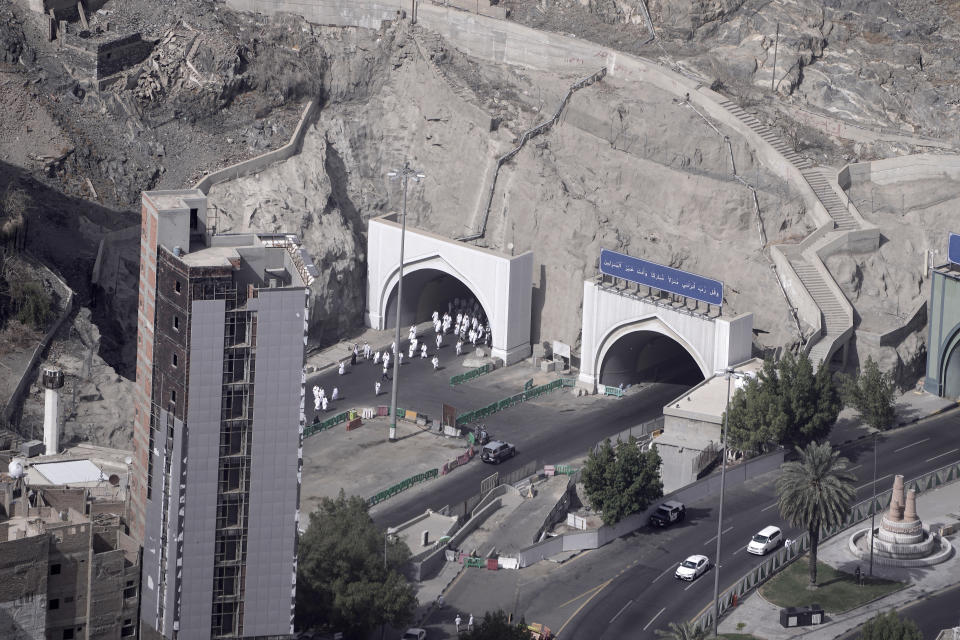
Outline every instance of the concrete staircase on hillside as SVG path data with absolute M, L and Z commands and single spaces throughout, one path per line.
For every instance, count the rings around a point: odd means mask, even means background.
M 436 33 L 415 25 L 412 31 L 413 38 L 421 54 L 432 68 L 438 77 L 444 81 L 455 95 L 462 100 L 479 107 L 479 101 L 471 88 L 464 83 L 461 79 L 444 71 L 438 61 L 444 59 L 445 49 L 442 37 Z
M 810 260 L 821 261 L 815 253 L 783 252 L 803 286 L 811 296 L 821 312 L 822 334 L 814 338 L 814 342 L 808 353 L 811 362 L 816 366 L 829 359 L 842 342 L 852 333 L 852 323 L 845 310 L 849 304 L 845 299 L 841 299 L 825 280 L 823 274 Z M 792 149 L 772 131 L 754 116 L 729 100 L 722 100 L 719 104 L 759 136 L 796 167 L 833 220 L 834 229 L 840 231 L 852 231 L 860 228 L 844 202 L 833 188 L 828 170 L 814 167 L 812 162 Z
M 820 168 L 809 168 L 801 171 L 805 179 L 814 191 L 818 198 L 834 221 L 837 229 L 844 231 L 858 230 L 860 227 L 848 209 L 847 205 L 832 186 L 831 181 L 836 177 L 829 174 L 832 170 Z
M 823 333 L 818 341 L 814 343 L 808 354 L 811 362 L 817 365 L 831 357 L 835 343 L 851 330 L 851 326 L 843 305 L 837 298 L 816 268 L 807 261 L 801 254 L 788 256 L 789 261 L 794 270 L 822 313 Z

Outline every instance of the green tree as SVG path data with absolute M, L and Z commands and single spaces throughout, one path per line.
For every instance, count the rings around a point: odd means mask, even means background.
M 858 377 L 845 377 L 842 388 L 845 402 L 857 410 L 865 422 L 875 429 L 886 430 L 892 426 L 895 418 L 895 401 L 896 387 L 890 375 L 880 371 L 879 367 L 872 357 L 868 357 Z
M 923 635 L 915 622 L 908 618 L 902 618 L 892 609 L 886 613 L 879 613 L 864 624 L 859 636 L 860 640 L 923 640 Z
M 827 365 L 821 364 L 815 372 L 807 355 L 796 356 L 788 352 L 778 361 L 766 360 L 756 378 L 751 379 L 733 395 L 730 403 L 728 428 L 730 441 L 733 446 L 749 451 L 766 452 L 780 445 L 788 447 L 804 446 L 808 443 L 828 436 L 842 407 L 842 402 Z
M 642 452 L 635 438 L 631 436 L 628 442 L 619 441 L 615 448 L 608 439 L 588 455 L 582 475 L 585 490 L 594 508 L 601 511 L 604 523 L 612 524 L 631 514 L 641 511 L 663 495 L 663 485 L 659 473 L 661 459 L 655 448 Z
M 805 527 L 809 533 L 810 541 L 809 567 L 811 588 L 816 586 L 817 570 L 817 553 L 821 528 L 835 526 L 843 522 L 849 511 L 851 501 L 855 494 L 854 483 L 856 478 L 848 469 L 849 461 L 843 457 L 826 442 L 819 444 L 811 442 L 804 449 L 796 448 L 800 460 L 785 463 L 781 467 L 781 473 L 776 483 L 779 512 L 792 526 Z
M 299 629 L 318 628 L 330 631 L 342 631 L 347 638 L 365 638 L 372 629 L 382 624 L 398 627 L 408 624 L 413 618 L 417 603 L 414 591 L 398 571 L 411 556 L 408 548 L 402 540 L 386 540 L 384 531 L 377 528 L 368 514 L 366 501 L 356 496 L 346 497 L 342 490 L 336 499 L 324 498 L 317 510 L 310 514 L 309 527 L 299 540 L 296 601 L 296 619 Z
M 667 630 L 657 629 L 655 633 L 658 637 L 668 640 L 701 640 L 706 637 L 706 632 L 688 621 L 685 621 L 680 623 L 670 622 Z
M 533 640 L 533 634 L 522 621 L 518 623 L 511 623 L 503 610 L 498 610 L 494 612 L 486 612 L 479 622 L 475 622 L 473 631 L 469 631 L 460 635 L 463 640 Z

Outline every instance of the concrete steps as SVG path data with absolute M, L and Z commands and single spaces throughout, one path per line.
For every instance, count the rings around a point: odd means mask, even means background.
M 790 256 L 788 260 L 805 288 L 810 293 L 821 312 L 824 333 L 818 342 L 814 344 L 809 353 L 810 360 L 816 366 L 825 360 L 829 355 L 834 342 L 846 332 L 850 326 L 843 303 L 836 296 L 824 280 L 819 271 L 801 256 Z
M 425 59 L 439 78 L 444 81 L 454 94 L 462 100 L 476 105 L 478 101 L 476 96 L 466 84 L 444 72 L 438 61 L 442 59 L 445 51 L 443 40 L 437 33 L 420 28 L 414 28 L 413 37 Z
M 803 170 L 813 166 L 812 162 L 795 151 L 778 136 L 761 122 L 757 118 L 729 100 L 720 101 L 721 106 L 731 113 L 767 142 L 799 169 Z
M 836 228 L 843 230 L 856 230 L 860 227 L 849 211 L 847 205 L 833 187 L 830 177 L 821 169 L 803 169 L 802 174 L 830 215 L 836 224 Z

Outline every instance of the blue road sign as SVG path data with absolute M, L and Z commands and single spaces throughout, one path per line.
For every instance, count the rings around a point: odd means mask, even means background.
M 948 252 L 948 258 L 951 263 L 960 265 L 960 234 L 950 233 L 949 237 Z
M 600 263 L 601 272 L 607 275 L 628 280 L 640 284 L 705 302 L 709 304 L 722 305 L 723 297 L 723 282 L 612 251 L 602 249 Z

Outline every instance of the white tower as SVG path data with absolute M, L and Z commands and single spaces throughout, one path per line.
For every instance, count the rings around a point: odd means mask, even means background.
M 59 437 L 59 409 L 58 405 L 59 395 L 59 390 L 64 384 L 63 372 L 59 369 L 54 367 L 45 367 L 43 370 L 42 379 L 45 390 L 44 437 L 45 450 L 46 455 L 54 455 L 58 453 Z

